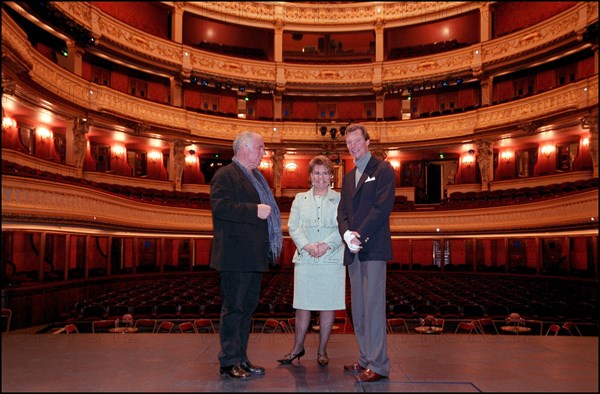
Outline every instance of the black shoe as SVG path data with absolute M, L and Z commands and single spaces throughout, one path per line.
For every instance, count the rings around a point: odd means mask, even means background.
M 232 378 L 237 378 L 246 379 L 250 378 L 251 374 L 247 372 L 239 365 L 235 365 L 233 366 L 225 367 L 221 367 L 220 370 L 220 374 L 223 376 L 228 376 Z
M 283 359 L 279 359 L 277 360 L 279 363 L 287 365 L 292 363 L 294 359 L 298 358 L 298 361 L 300 361 L 300 358 L 305 355 L 305 349 L 302 349 L 299 353 L 295 354 L 293 354 L 289 353 L 285 355 Z
M 265 368 L 260 366 L 253 365 L 251 362 L 247 361 L 247 362 L 240 364 L 240 367 L 246 372 L 250 374 L 261 375 L 265 374 Z

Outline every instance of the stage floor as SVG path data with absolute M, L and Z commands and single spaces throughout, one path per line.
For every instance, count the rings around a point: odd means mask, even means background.
M 482 335 L 460 334 L 388 334 L 388 350 L 392 364 L 390 378 L 374 383 L 357 383 L 352 374 L 343 372 L 343 365 L 358 360 L 354 334 L 333 334 L 328 347 L 330 364 L 321 368 L 316 361 L 318 334 L 310 332 L 305 343 L 306 356 L 290 365 L 279 365 L 276 360 L 291 350 L 293 339 L 291 334 L 252 334 L 249 353 L 251 361 L 266 368 L 266 374 L 242 381 L 220 376 L 217 356 L 219 349 L 219 334 L 68 334 L 57 335 L 32 333 L 22 330 L 2 334 L 2 392 L 344 392 L 598 392 L 598 337 Z

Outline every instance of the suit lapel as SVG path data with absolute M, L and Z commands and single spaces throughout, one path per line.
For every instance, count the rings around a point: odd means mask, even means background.
M 375 157 L 371 157 L 357 185 L 356 186 L 354 193 L 356 194 L 356 193 L 362 186 L 368 178 L 372 176 L 375 171 L 377 167 L 377 160 Z M 356 174 L 356 170 L 354 170 L 354 177 Z

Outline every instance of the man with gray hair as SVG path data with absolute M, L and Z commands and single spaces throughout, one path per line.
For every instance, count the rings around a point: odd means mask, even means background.
M 220 372 L 223 376 L 246 379 L 253 375 L 264 375 L 265 369 L 250 362 L 247 355 L 248 342 L 251 328 L 251 317 L 258 304 L 261 290 L 262 273 L 268 271 L 269 264 L 276 261 L 282 249 L 282 237 L 280 213 L 271 190 L 258 168 L 266 150 L 261 134 L 246 131 L 239 134 L 233 142 L 234 156 L 231 163 L 219 169 L 211 180 L 210 197 L 214 233 L 210 266 L 220 272 L 222 306 L 219 329 L 221 349 L 219 354 Z

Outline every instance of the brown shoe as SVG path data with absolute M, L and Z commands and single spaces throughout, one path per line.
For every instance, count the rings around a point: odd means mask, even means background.
M 378 381 L 382 379 L 386 379 L 388 377 L 379 374 L 369 369 L 367 369 L 362 372 L 356 376 L 356 380 L 359 382 L 374 382 Z
M 361 372 L 366 370 L 366 368 L 361 365 L 357 362 L 354 363 L 349 365 L 344 365 L 344 371 L 351 372 Z

